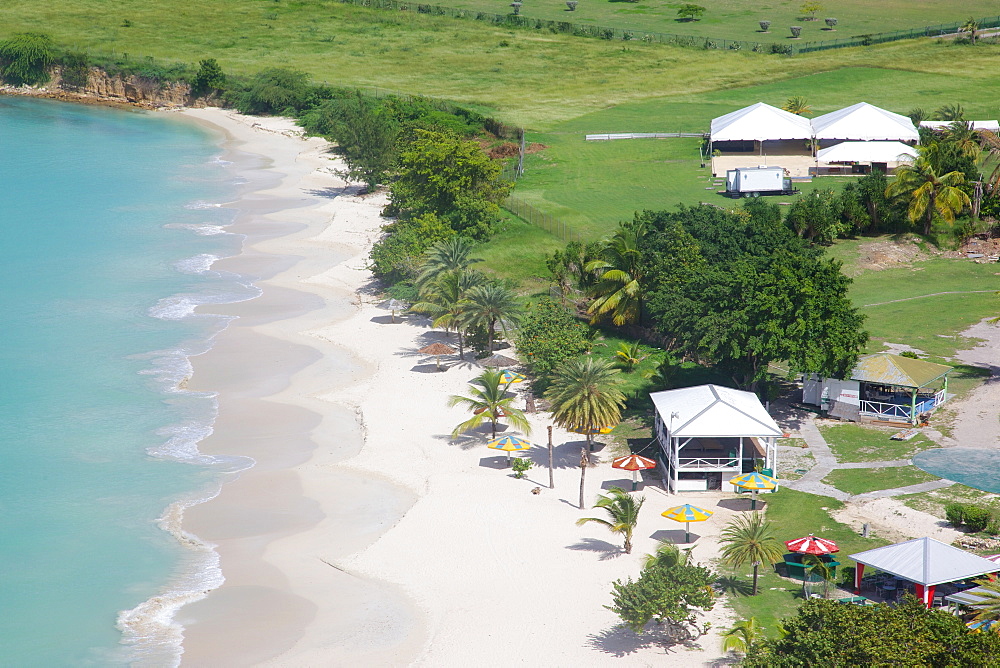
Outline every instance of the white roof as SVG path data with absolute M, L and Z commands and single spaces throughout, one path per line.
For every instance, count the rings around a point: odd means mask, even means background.
M 919 141 L 919 135 L 911 120 L 907 117 L 863 102 L 814 118 L 812 124 L 814 135 L 817 139 L 836 139 L 869 141 L 882 140 Z
M 882 163 L 908 161 L 917 157 L 917 151 L 912 147 L 897 141 L 846 141 L 818 151 L 818 159 L 823 162 L 878 162 Z
M 987 130 L 995 133 L 1000 132 L 1000 123 L 996 120 L 984 120 L 980 121 L 965 121 L 971 125 L 973 130 Z M 919 126 L 935 129 L 947 128 L 953 121 L 921 121 Z
M 711 123 L 711 141 L 766 140 L 809 139 L 812 135 L 812 130 L 808 119 L 761 102 L 713 119 Z
M 702 385 L 693 387 L 651 393 L 651 398 L 661 418 L 675 437 L 780 437 L 783 432 L 768 414 L 754 393 L 713 385 Z M 677 415 L 671 420 L 672 413 Z
M 974 607 L 978 604 L 982 604 L 989 603 L 996 594 L 996 593 L 984 587 L 976 587 L 946 596 L 945 600 L 949 602 L 967 606 Z
M 925 585 L 936 585 L 1000 571 L 1000 565 L 974 554 L 951 546 L 931 538 L 924 537 L 855 554 L 849 556 L 855 561 L 913 582 Z

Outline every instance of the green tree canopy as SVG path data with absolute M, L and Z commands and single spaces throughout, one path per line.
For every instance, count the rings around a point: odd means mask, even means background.
M 6 82 L 15 86 L 36 85 L 48 81 L 49 77 L 48 69 L 55 59 L 54 44 L 48 35 L 39 33 L 25 32 L 14 34 L 0 42 L 0 77 Z
M 213 58 L 200 60 L 199 69 L 191 82 L 192 94 L 197 97 L 207 95 L 213 92 L 224 88 L 226 79 L 223 70 L 217 61 Z
M 585 356 L 563 361 L 555 371 L 545 395 L 552 405 L 553 422 L 565 428 L 595 430 L 605 426 L 617 424 L 621 418 L 621 411 L 625 403 L 625 396 L 620 388 L 620 371 L 608 360 L 591 356 Z
M 898 605 L 879 604 L 872 606 L 846 605 L 833 601 L 813 599 L 806 602 L 795 617 L 783 620 L 784 635 L 780 638 L 751 645 L 743 665 L 749 668 L 781 668 L 823 666 L 960 666 L 964 668 L 985 668 L 1000 665 L 1000 635 L 993 633 L 970 633 L 959 617 L 943 611 L 929 610 L 916 599 L 908 596 Z
M 765 377 L 768 363 L 784 359 L 796 370 L 837 376 L 850 371 L 867 340 L 862 316 L 852 305 L 846 294 L 851 281 L 840 272 L 840 262 L 823 258 L 823 249 L 809 247 L 789 229 L 765 211 L 764 221 L 751 214 L 737 215 L 710 207 L 682 207 L 676 212 L 644 212 L 650 226 L 647 245 L 648 309 L 658 329 L 677 346 L 696 358 L 713 363 L 742 387 L 753 389 Z
M 531 372 L 540 377 L 542 390 L 548 383 L 548 378 L 554 369 L 564 361 L 581 355 L 587 350 L 586 326 L 559 304 L 548 298 L 544 298 L 529 305 L 515 336 L 516 345 L 523 362 Z

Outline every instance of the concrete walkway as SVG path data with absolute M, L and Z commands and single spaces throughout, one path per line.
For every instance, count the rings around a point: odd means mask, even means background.
M 821 481 L 835 469 L 873 469 L 908 466 L 913 465 L 910 459 L 849 463 L 839 463 L 815 422 L 815 415 L 809 414 L 799 426 L 799 435 L 807 444 L 816 462 L 815 466 L 797 480 L 782 482 L 784 486 L 796 490 L 829 497 L 842 501 L 882 498 L 935 490 L 955 484 L 953 481 L 944 479 L 901 487 L 851 495 Z

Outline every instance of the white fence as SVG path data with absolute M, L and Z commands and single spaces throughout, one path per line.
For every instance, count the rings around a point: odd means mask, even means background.
M 586 141 L 605 141 L 619 139 L 637 139 L 660 138 L 702 138 L 707 136 L 703 133 L 668 132 L 666 133 L 617 133 L 595 134 L 589 134 L 585 136 Z

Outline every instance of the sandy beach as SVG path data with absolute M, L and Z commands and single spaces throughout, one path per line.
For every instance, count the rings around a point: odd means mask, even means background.
M 183 527 L 218 550 L 226 583 L 175 615 L 185 629 L 183 665 L 554 665 L 559 664 L 702 665 L 721 655 L 715 632 L 689 648 L 669 649 L 616 629 L 617 617 L 606 609 L 613 580 L 637 576 L 643 556 L 666 537 L 683 543 L 683 526 L 658 517 L 668 507 L 691 500 L 716 511 L 713 521 L 692 527 L 695 559 L 705 562 L 715 557 L 718 532 L 735 512 L 725 494 L 671 497 L 650 484 L 632 555 L 622 554 L 617 537 L 598 525 L 575 526 L 578 510 L 580 437 L 555 429 L 555 490 L 548 489 L 545 413 L 532 416 L 535 466 L 522 481 L 513 477 L 503 455 L 485 448 L 486 433 L 452 442 L 447 434 L 466 415 L 445 403 L 482 369 L 447 357 L 443 373 L 415 350 L 447 336 L 416 315 L 397 318 L 378 308 L 365 258 L 382 225 L 383 194 L 363 195 L 332 173 L 337 166 L 321 140 L 300 138 L 288 120 L 248 118 L 213 108 L 183 113 L 222 134 L 235 173 L 251 179 L 250 195 L 231 205 L 241 212 L 231 230 L 248 235 L 243 254 L 216 263 L 216 268 L 259 276 L 260 299 L 209 309 L 237 317 L 206 354 L 194 359 L 190 389 L 218 391 L 220 411 L 214 434 L 200 444 L 205 453 L 251 456 L 257 464 L 226 485 L 216 499 L 187 510 Z M 610 467 L 600 445 L 586 479 L 588 504 L 610 485 L 630 485 L 629 477 Z M 721 603 L 704 618 L 718 628 L 730 624 L 729 612 Z

